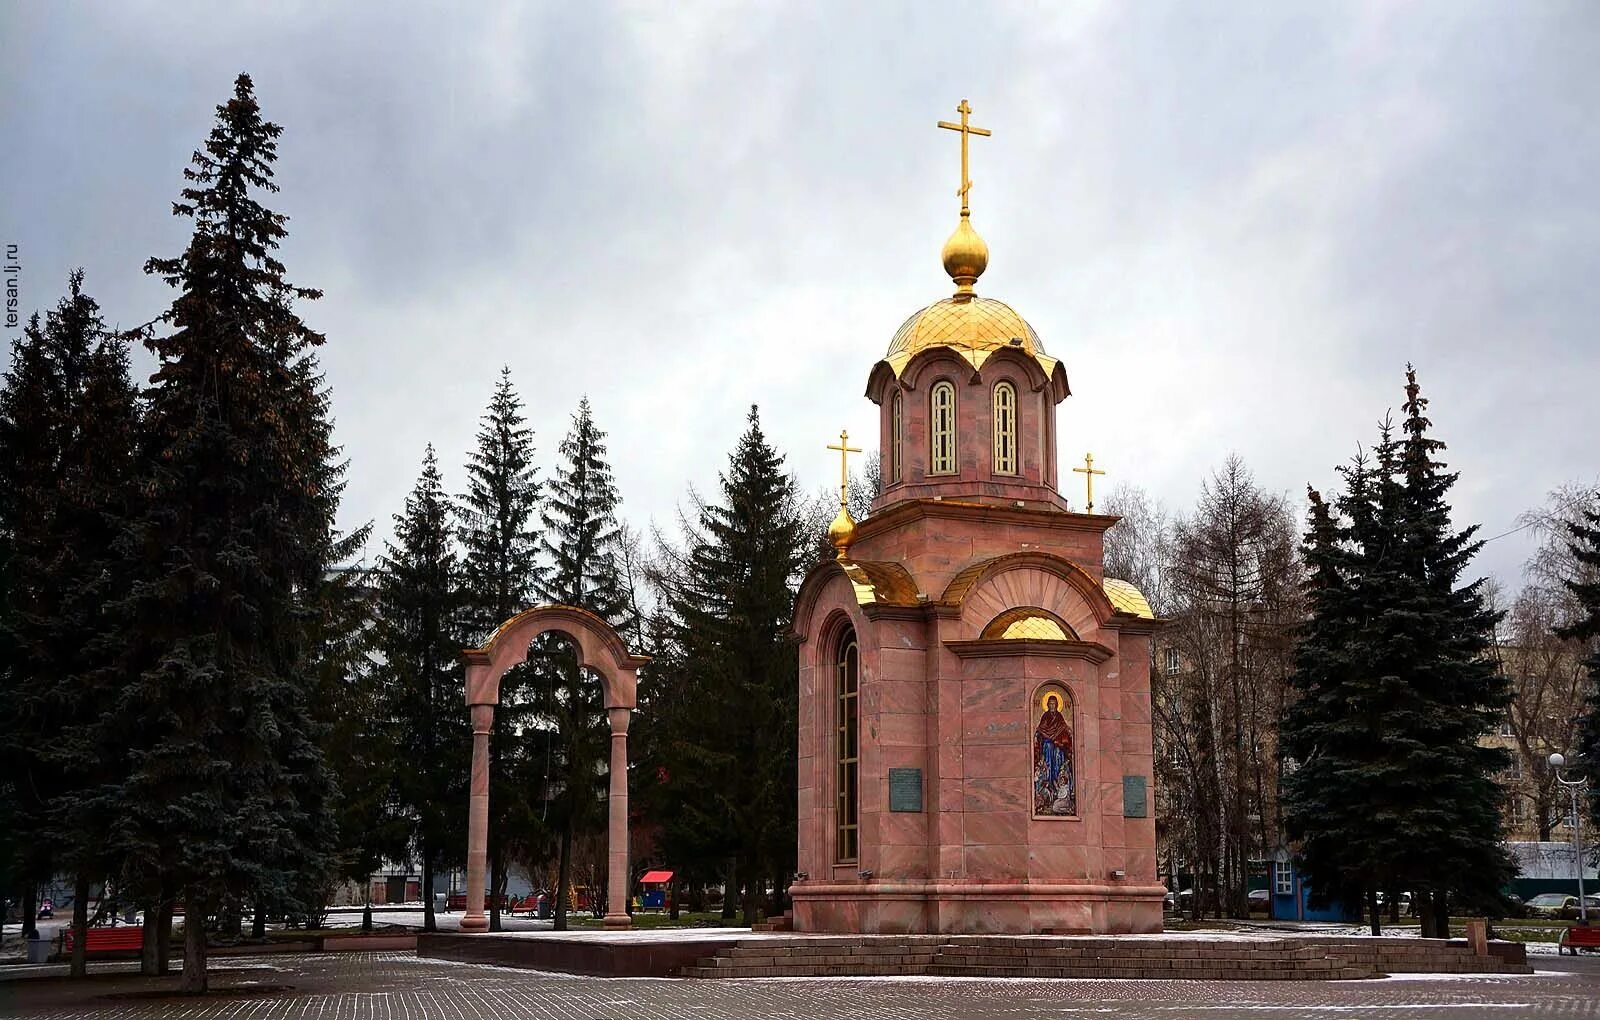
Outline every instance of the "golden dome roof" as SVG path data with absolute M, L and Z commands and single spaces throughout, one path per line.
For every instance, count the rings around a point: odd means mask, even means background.
M 1046 354 L 1041 341 L 1030 324 L 1002 301 L 970 295 L 944 299 L 922 309 L 910 316 L 895 334 L 884 359 L 898 375 L 913 357 L 924 350 L 940 347 L 952 349 L 977 368 L 997 349 L 1017 349 L 1037 360 L 1048 377 L 1058 362 Z

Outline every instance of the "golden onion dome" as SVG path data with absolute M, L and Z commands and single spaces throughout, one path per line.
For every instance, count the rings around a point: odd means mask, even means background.
M 987 244 L 971 225 L 970 216 L 964 211 L 955 230 L 946 241 L 941 254 L 943 265 L 947 273 L 957 285 L 956 296 L 973 294 L 973 285 L 986 269 L 989 255 Z
M 827 536 L 830 543 L 836 550 L 836 558 L 841 561 L 847 558 L 848 550 L 854 539 L 856 532 L 856 524 L 846 505 L 842 503 L 838 513 L 828 528 Z

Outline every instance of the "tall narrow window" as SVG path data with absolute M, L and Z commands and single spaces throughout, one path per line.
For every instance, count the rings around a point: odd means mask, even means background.
M 993 389 L 993 461 L 995 474 L 1015 474 L 1017 470 L 1017 439 L 1016 416 L 1017 400 L 1015 388 L 1008 382 L 999 382 Z
M 931 390 L 930 465 L 929 474 L 953 474 L 956 470 L 956 393 L 953 384 L 947 381 L 940 381 Z
M 903 432 L 903 393 L 897 389 L 893 395 L 891 405 L 890 450 L 890 481 L 896 483 L 901 482 L 902 470 Z
M 859 813 L 858 794 L 859 735 L 858 724 L 859 652 L 856 638 L 851 630 L 842 638 L 836 665 L 836 745 L 837 829 L 836 838 L 837 860 L 841 863 L 857 861 L 859 851 L 858 838 Z

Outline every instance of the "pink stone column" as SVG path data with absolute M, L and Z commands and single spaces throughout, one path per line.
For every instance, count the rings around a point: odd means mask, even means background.
M 630 708 L 608 708 L 611 731 L 611 749 L 609 783 L 609 866 L 607 911 L 602 923 L 609 929 L 623 929 L 631 926 L 631 917 L 627 914 L 629 876 L 627 757 L 627 732 L 631 715 Z
M 470 707 L 473 738 L 469 811 L 466 905 L 460 928 L 462 932 L 483 932 L 489 927 L 484 908 L 487 843 L 489 785 L 489 736 L 493 721 L 494 705 L 476 704 Z

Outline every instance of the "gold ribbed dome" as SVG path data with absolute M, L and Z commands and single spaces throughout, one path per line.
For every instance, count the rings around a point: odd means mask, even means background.
M 884 358 L 898 375 L 912 357 L 925 350 L 940 347 L 952 349 L 975 367 L 980 367 L 992 352 L 1007 348 L 1019 350 L 1038 361 L 1048 377 L 1057 363 L 1046 354 L 1038 335 L 1025 319 L 1002 301 L 975 296 L 943 299 L 918 311 L 909 317 L 896 333 Z

